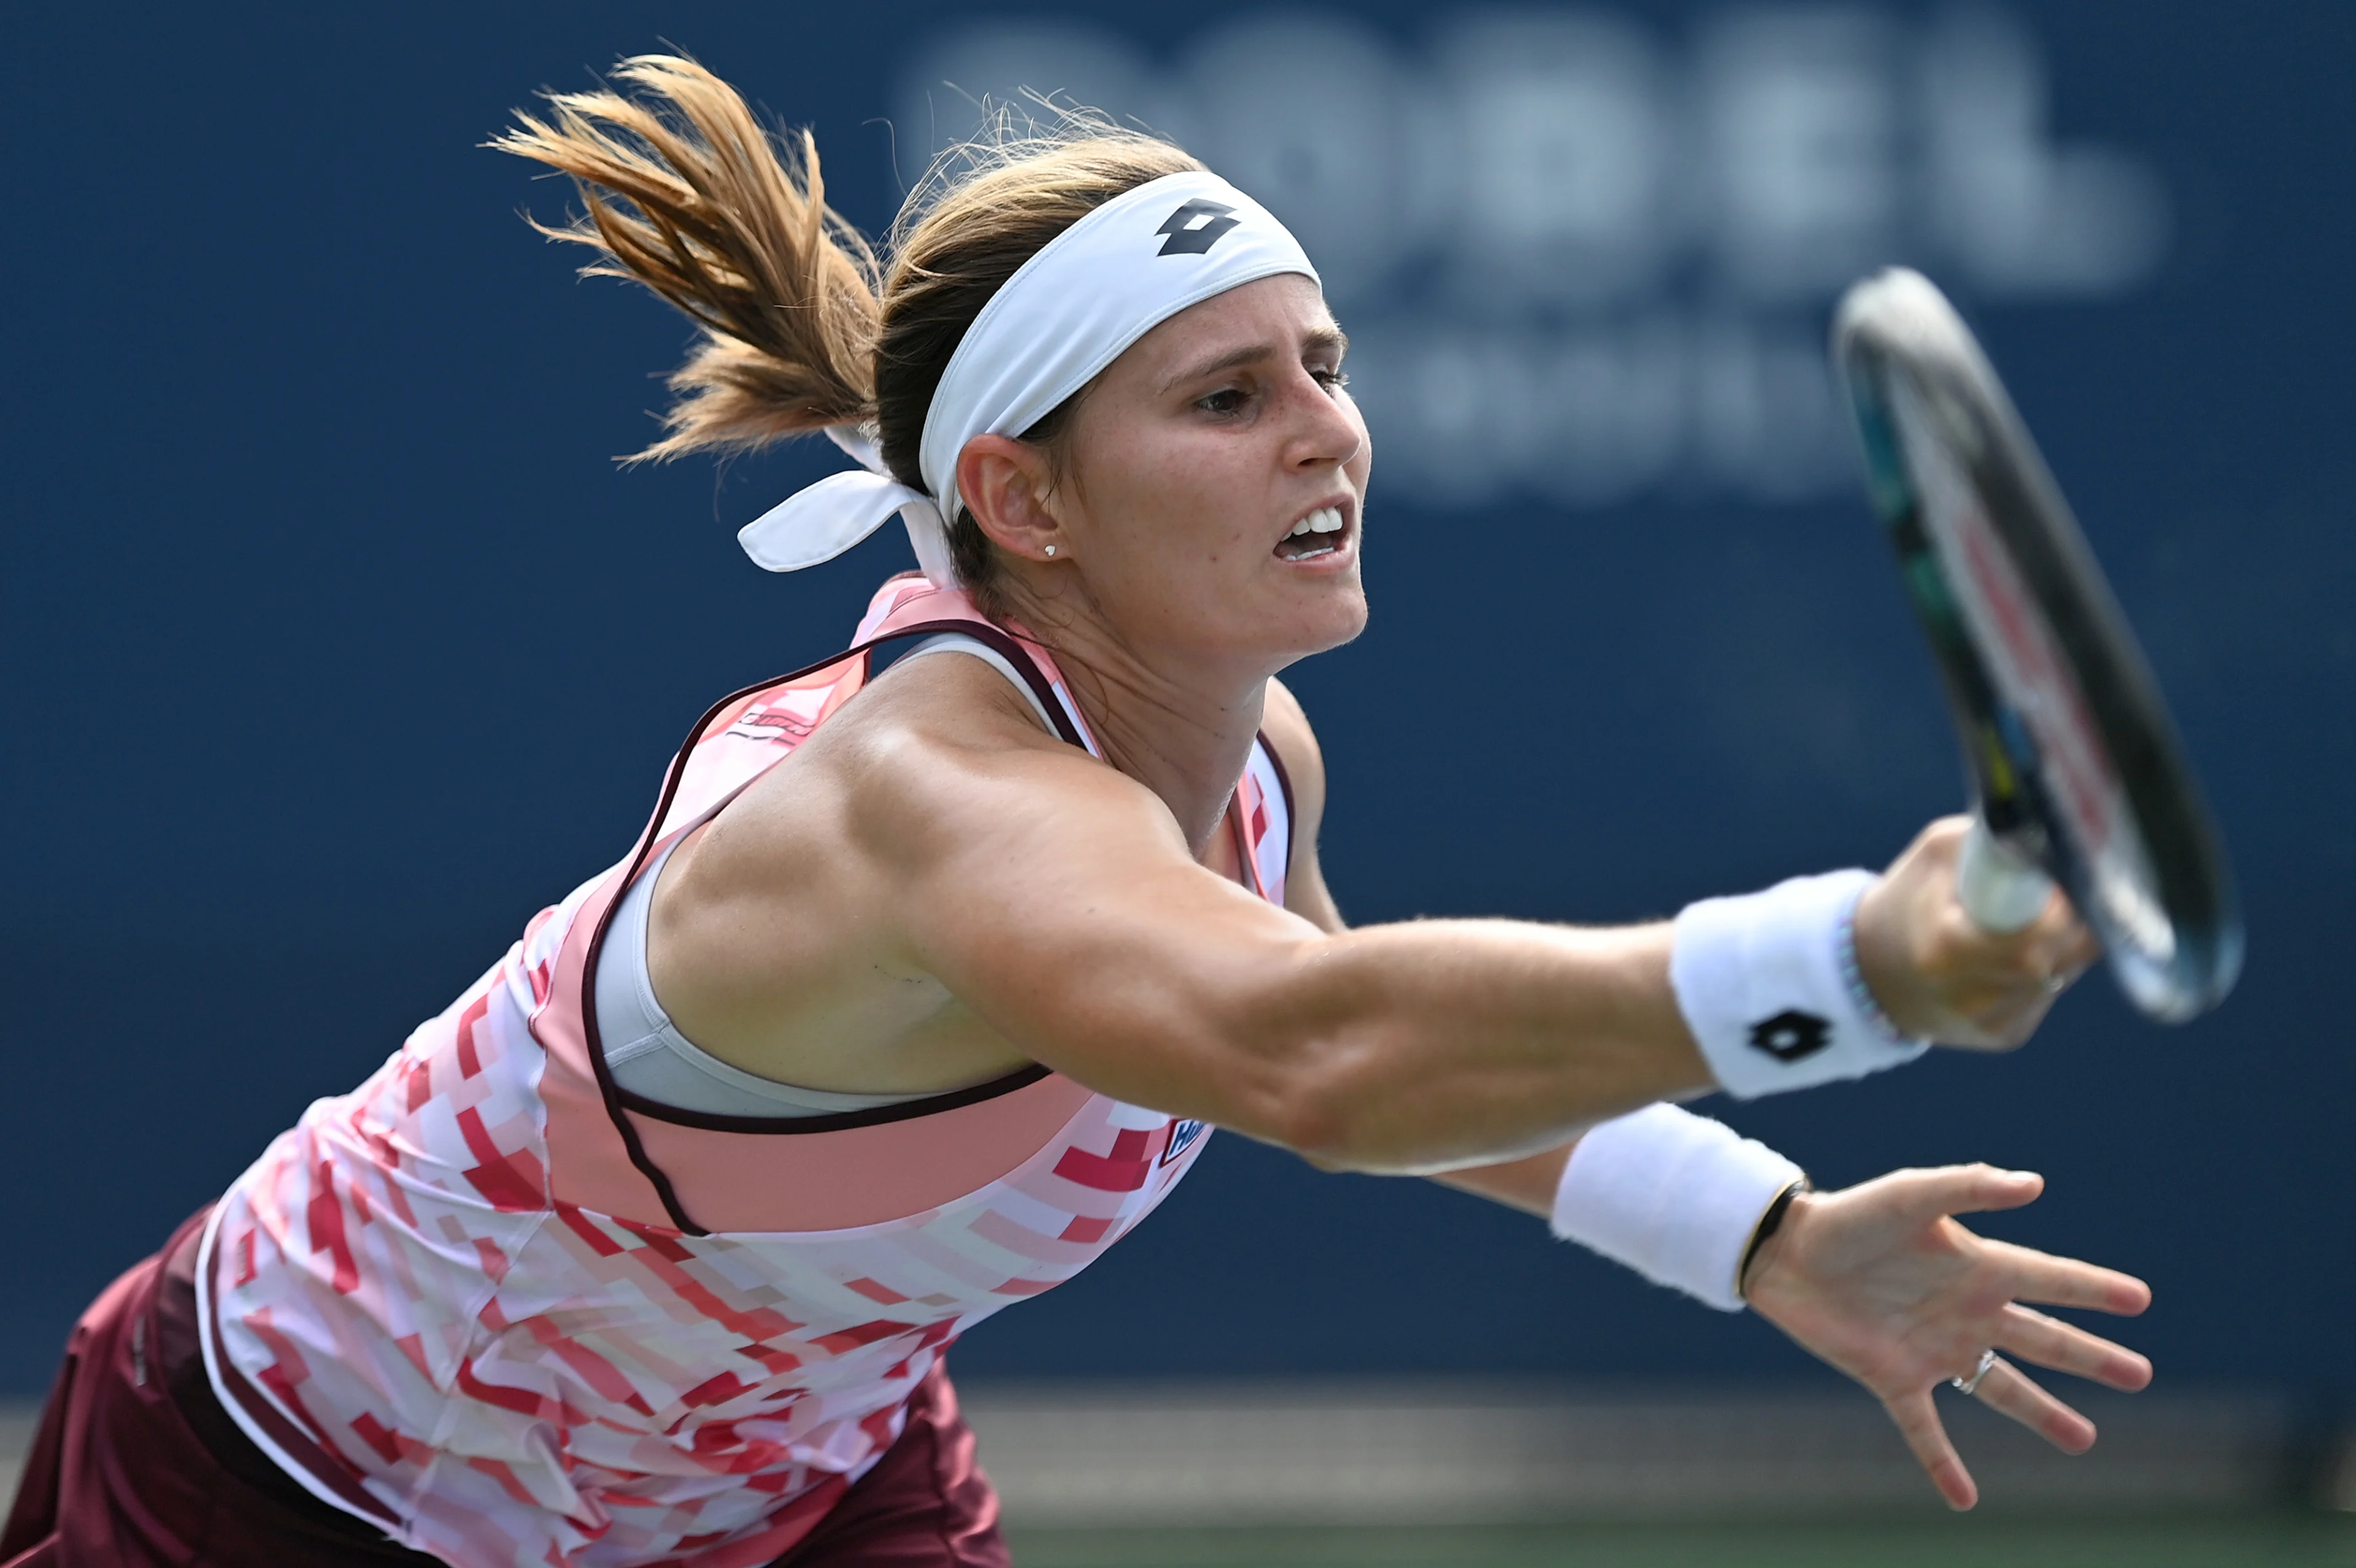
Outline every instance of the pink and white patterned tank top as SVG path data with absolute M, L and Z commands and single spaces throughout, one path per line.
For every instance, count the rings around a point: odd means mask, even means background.
M 900 578 L 879 591 L 849 654 L 728 698 L 705 716 L 671 767 L 656 816 L 631 855 L 535 919 L 509 955 L 351 1093 L 318 1101 L 234 1185 L 213 1213 L 203 1267 L 207 1364 L 222 1402 L 251 1436 L 317 1496 L 461 1568 L 668 1564 L 738 1568 L 767 1563 L 799 1540 L 899 1435 L 908 1395 L 958 1334 L 998 1310 L 1069 1279 L 1158 1205 L 1204 1147 L 1203 1126 L 1108 1097 L 1038 1066 L 972 1089 L 865 1112 L 782 1120 L 708 1115 L 637 1101 L 606 1077 L 587 997 L 608 912 L 656 849 L 700 824 L 799 744 L 863 685 L 875 642 L 951 629 L 979 637 L 1014 662 L 1069 741 L 1096 750 L 1053 662 L 1035 644 L 983 621 L 962 594 Z M 1290 792 L 1265 741 L 1256 747 L 1231 812 L 1248 878 L 1280 903 L 1290 836 Z

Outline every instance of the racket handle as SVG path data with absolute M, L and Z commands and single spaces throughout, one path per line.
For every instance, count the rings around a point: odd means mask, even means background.
M 1984 823 L 1975 817 L 1961 850 L 1956 869 L 1957 900 L 1978 926 L 1992 933 L 2006 933 L 2026 929 L 2042 912 L 2055 886 L 2050 878 L 1989 833 Z

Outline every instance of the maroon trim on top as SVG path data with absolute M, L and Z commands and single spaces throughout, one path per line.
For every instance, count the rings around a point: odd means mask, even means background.
M 607 1113 L 618 1132 L 632 1165 L 648 1180 L 672 1223 L 684 1233 L 701 1237 L 712 1233 L 687 1215 L 669 1177 L 650 1158 L 630 1118 L 634 1112 L 699 1127 L 709 1125 L 699 1114 L 664 1106 L 659 1113 L 640 1109 L 651 1103 L 620 1089 L 610 1074 L 600 1039 L 594 997 L 595 976 L 614 914 L 659 841 L 661 828 L 682 782 L 688 760 L 714 720 L 732 705 L 856 658 L 865 661 L 874 647 L 908 637 L 950 633 L 971 636 L 1004 656 L 1037 694 L 1060 738 L 1086 751 L 1086 744 L 1050 683 L 1018 640 L 985 622 L 954 619 L 924 622 L 874 636 L 829 657 L 732 692 L 704 710 L 668 769 L 654 813 L 594 932 L 584 958 L 580 1003 L 585 1049 Z M 957 1108 L 1009 1093 L 1047 1075 L 1047 1068 L 1035 1066 L 971 1089 L 877 1110 L 918 1115 Z M 711 1122 L 763 1124 L 751 1126 L 716 1126 L 709 1130 L 758 1132 L 840 1130 L 840 1118 L 710 1118 Z M 766 1126 L 772 1120 L 802 1124 L 787 1127 Z M 809 1125 L 821 1120 L 838 1123 L 834 1128 Z
M 824 1133 L 883 1125 L 977 1104 L 1031 1085 L 1050 1075 L 1050 1068 L 1033 1062 L 1007 1075 L 965 1088 L 864 1109 L 795 1116 L 750 1116 L 697 1111 L 661 1104 L 617 1085 L 616 1099 L 629 1113 L 672 1124 L 722 1133 L 766 1136 Z

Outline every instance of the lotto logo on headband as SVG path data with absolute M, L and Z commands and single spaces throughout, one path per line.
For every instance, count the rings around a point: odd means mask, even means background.
M 1162 256 L 1207 253 L 1221 238 L 1238 226 L 1240 220 L 1229 216 L 1235 209 L 1230 206 L 1201 198 L 1190 199 L 1173 213 L 1155 232 L 1169 237 L 1157 254 Z
M 738 537 L 755 561 L 771 571 L 793 571 L 837 557 L 896 515 L 905 523 L 929 581 L 945 588 L 957 581 L 944 519 L 958 515 L 957 459 L 975 435 L 1025 431 L 1084 387 L 1154 325 L 1213 295 L 1276 275 L 1318 276 L 1296 240 L 1271 214 L 1214 174 L 1194 169 L 1148 181 L 1092 209 L 1033 254 L 985 304 L 953 352 L 926 415 L 918 451 L 923 489 L 902 484 L 888 471 L 872 441 L 842 426 L 829 427 L 827 434 L 862 464 L 862 471 L 828 475 L 744 527 Z M 1161 256 L 1183 258 L 1177 266 L 1140 264 L 1159 234 Z M 1168 214 L 1151 234 L 1145 231 L 1157 214 Z

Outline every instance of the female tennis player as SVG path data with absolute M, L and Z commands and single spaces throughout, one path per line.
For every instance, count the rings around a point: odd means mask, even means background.
M 1750 1305 L 1882 1399 L 1951 1502 L 1975 1498 L 1931 1402 L 1949 1379 L 2074 1451 L 2094 1430 L 1997 1352 L 2130 1389 L 2148 1379 L 2145 1360 L 2023 1303 L 2138 1312 L 2148 1292 L 2124 1275 L 1975 1238 L 1953 1215 L 2028 1203 L 2039 1179 L 1982 1167 L 1911 1171 L 1816 1194 L 1789 1161 L 1672 1104 L 1716 1090 L 1756 1096 L 1901 1065 L 1937 1040 L 1980 1049 L 2017 1044 L 2094 950 L 2060 901 L 2022 934 L 1980 933 L 1952 897 L 1958 823 L 1936 823 L 1881 876 L 1843 871 L 1690 907 L 1671 923 L 1610 931 L 1472 920 L 1346 929 L 1315 853 L 1327 783 L 1311 727 L 1276 672 L 1358 634 L 1369 438 L 1343 385 L 1343 342 L 1307 256 L 1270 214 L 1170 144 L 1100 127 L 995 154 L 919 193 L 881 265 L 826 206 L 813 147 L 773 143 L 731 89 L 687 59 L 647 57 L 619 72 L 639 95 L 563 95 L 498 144 L 579 180 L 588 215 L 562 234 L 687 311 L 704 330 L 655 457 L 824 432 L 862 460 L 745 528 L 754 558 L 779 571 L 830 558 L 897 515 L 923 570 L 884 584 L 846 654 L 723 699 L 694 728 L 631 852 L 530 923 L 516 947 L 354 1092 L 316 1103 L 224 1196 L 99 1298 L 77 1329 L 0 1554 L 10 1564 L 997 1564 L 1007 1561 L 942 1354 L 973 1323 L 1072 1276 L 1162 1200 L 1219 1125 L 1339 1169 L 1432 1176 L 1548 1218 L 1554 1229 L 1726 1310 Z

